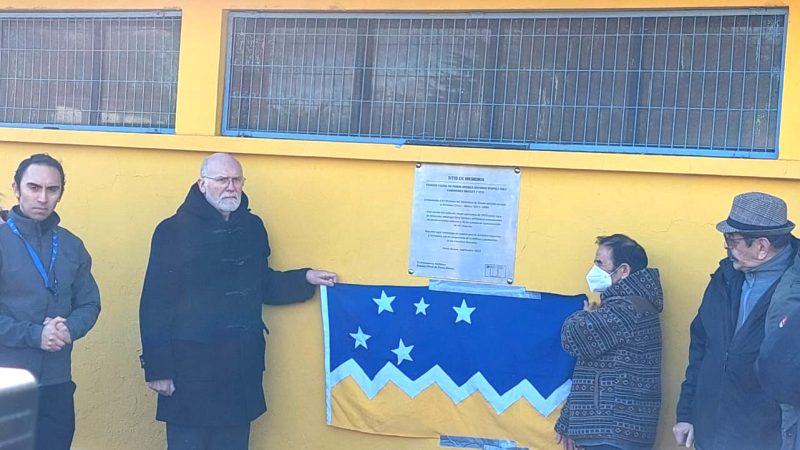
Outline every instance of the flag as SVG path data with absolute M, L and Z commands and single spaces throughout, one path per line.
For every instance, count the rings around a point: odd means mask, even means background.
M 442 435 L 474 436 L 514 440 L 540 449 L 544 440 L 553 443 L 553 418 L 546 418 L 567 398 L 574 359 L 561 349 L 560 330 L 565 318 L 582 307 L 585 296 L 566 296 L 542 293 L 523 298 L 462 292 L 435 291 L 425 287 L 340 284 L 322 291 L 322 308 L 325 348 L 327 423 L 333 426 L 365 432 L 401 436 L 438 438 Z

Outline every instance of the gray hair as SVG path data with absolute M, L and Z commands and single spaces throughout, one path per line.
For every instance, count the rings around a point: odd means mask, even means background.
M 200 170 L 200 176 L 204 177 L 208 175 L 208 167 L 212 161 L 217 159 L 221 157 L 227 157 L 232 159 L 241 165 L 236 158 L 228 153 L 221 152 L 217 152 L 203 159 L 201 163 Z

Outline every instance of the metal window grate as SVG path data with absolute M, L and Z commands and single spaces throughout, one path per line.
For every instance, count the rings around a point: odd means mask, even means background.
M 159 12 L 113 13 L 0 13 L 0 126 L 6 126 L 150 132 L 174 132 L 180 26 L 180 12 Z
M 651 11 L 524 14 L 404 14 L 318 13 L 307 14 L 231 13 L 223 134 L 236 135 L 496 147 L 776 158 L 786 21 L 786 9 L 756 10 Z

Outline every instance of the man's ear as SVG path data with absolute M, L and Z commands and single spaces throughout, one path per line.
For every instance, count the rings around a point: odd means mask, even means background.
M 201 177 L 202 178 L 198 178 L 197 183 L 199 189 L 204 195 L 206 192 L 206 185 L 205 187 L 206 180 Z
M 631 274 L 631 268 L 628 263 L 624 263 L 620 265 L 619 269 L 620 279 L 624 279 L 625 278 Z
M 759 245 L 757 254 L 760 260 L 766 258 L 769 254 L 772 247 L 771 243 L 768 239 L 764 237 L 760 237 L 756 241 Z
M 16 182 L 12 182 L 12 189 L 16 198 L 17 198 L 18 201 L 20 197 L 20 194 L 18 186 Z

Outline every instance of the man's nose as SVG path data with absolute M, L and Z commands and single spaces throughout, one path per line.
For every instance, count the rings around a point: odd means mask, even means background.
M 43 189 L 38 193 L 36 200 L 41 203 L 45 203 L 47 199 L 47 191 Z

